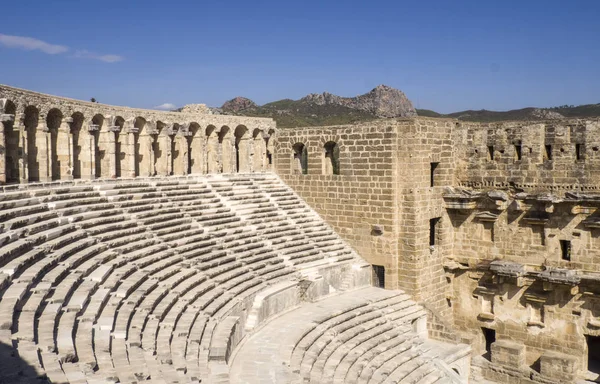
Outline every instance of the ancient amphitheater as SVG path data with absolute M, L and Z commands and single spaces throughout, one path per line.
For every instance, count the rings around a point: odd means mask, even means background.
M 392 383 L 565 383 L 597 380 L 600 373 L 600 210 L 600 152 L 600 121 L 541 123 L 468 124 L 448 119 L 387 119 L 361 125 L 277 130 L 271 119 L 216 115 L 199 106 L 179 112 L 161 112 L 89 103 L 0 86 L 0 348 L 0 383 Z

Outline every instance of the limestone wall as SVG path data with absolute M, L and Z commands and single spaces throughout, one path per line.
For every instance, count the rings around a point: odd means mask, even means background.
M 396 127 L 392 121 L 380 121 L 364 125 L 280 130 L 277 134 L 275 149 L 275 168 L 280 177 L 298 193 L 343 237 L 370 263 L 384 266 L 386 270 L 385 283 L 386 288 L 396 288 L 398 284 L 397 248 L 398 234 L 397 228 L 398 214 L 393 181 L 395 171 L 394 152 L 397 144 Z M 326 157 L 325 144 L 331 142 L 337 143 L 339 150 L 339 175 L 327 174 L 332 172 L 330 159 Z M 302 144 L 306 147 L 307 173 L 303 174 L 299 155 L 293 151 L 296 144 Z
M 268 149 L 268 138 L 275 130 L 275 123 L 272 119 L 214 115 L 204 113 L 166 112 L 111 106 L 46 95 L 0 85 L 0 183 L 11 182 L 31 182 L 40 181 L 126 177 L 218 172 L 258 172 L 270 169 Z

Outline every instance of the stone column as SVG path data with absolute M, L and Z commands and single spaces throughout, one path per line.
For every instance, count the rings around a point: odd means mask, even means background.
M 57 134 L 57 158 L 60 165 L 60 180 L 73 180 L 73 171 L 74 163 L 73 150 L 74 152 L 73 143 L 73 137 L 71 131 L 72 118 L 68 117 L 63 119 Z
M 111 178 L 117 178 L 117 165 L 116 156 L 118 155 L 116 145 L 115 133 L 120 131 L 120 126 L 111 126 L 105 134 L 106 151 L 105 158 L 107 158 L 106 164 L 108 165 L 107 176 Z M 104 175 L 104 168 L 102 171 Z
M 126 158 L 126 163 L 127 171 L 122 173 L 124 175 L 130 177 L 136 177 L 136 161 L 137 163 L 135 135 L 138 133 L 139 129 L 134 127 L 130 127 L 127 131 L 125 148 Z
M 0 183 L 6 183 L 7 179 L 7 173 L 8 173 L 6 161 L 7 147 L 6 129 L 6 125 L 7 125 L 14 121 L 14 115 L 6 114 L 1 114 L 0 117 Z
M 51 161 L 52 157 L 50 141 L 51 141 L 51 134 L 46 122 L 45 115 L 43 118 L 40 116 L 36 130 L 36 138 L 38 171 L 39 181 L 42 182 L 47 182 L 52 181 Z
M 20 114 L 17 119 L 18 123 L 18 126 L 12 128 L 18 130 L 19 134 L 19 145 L 21 152 L 19 158 L 19 175 L 20 183 L 28 183 L 29 178 L 28 171 L 28 153 L 27 140 L 28 140 L 26 128 L 24 124 L 24 114 Z
M 81 133 L 85 133 L 80 136 L 82 150 L 81 157 L 81 178 L 91 180 L 96 178 L 96 157 L 96 147 L 94 135 L 99 129 L 99 125 L 89 123 L 87 129 L 82 128 Z
M 160 176 L 165 176 L 169 174 L 171 154 L 170 138 L 168 134 L 162 133 L 158 138 L 158 143 L 159 149 L 161 153 L 160 157 L 156 163 L 156 174 Z

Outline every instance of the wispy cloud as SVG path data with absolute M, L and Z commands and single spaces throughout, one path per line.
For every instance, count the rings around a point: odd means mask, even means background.
M 154 109 L 165 110 L 172 110 L 177 108 L 178 107 L 174 104 L 170 103 L 165 103 L 154 107 Z
M 70 51 L 69 47 L 62 45 L 51 44 L 41 40 L 31 37 L 0 34 L 0 45 L 9 48 L 13 48 L 31 51 L 36 50 L 53 55 L 66 53 Z M 71 57 L 77 58 L 98 60 L 107 63 L 116 63 L 124 60 L 124 57 L 116 54 L 100 54 L 86 50 L 76 50 Z
M 103 55 L 92 52 L 85 50 L 79 50 L 72 56 L 76 58 L 91 59 L 102 61 L 108 63 L 113 63 L 122 61 L 125 59 L 122 56 L 113 54 L 107 54 Z
M 66 52 L 70 49 L 68 47 L 60 45 L 51 44 L 41 40 L 29 37 L 7 35 L 3 34 L 0 34 L 0 44 L 7 47 L 12 48 L 16 48 L 30 51 L 33 50 L 38 50 L 48 54 L 52 54 L 52 55 Z

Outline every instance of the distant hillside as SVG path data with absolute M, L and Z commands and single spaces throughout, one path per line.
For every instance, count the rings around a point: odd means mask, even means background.
M 272 118 L 277 122 L 277 126 L 282 128 L 308 126 L 320 126 L 349 124 L 370 121 L 380 118 L 409 117 L 419 116 L 441 118 L 453 118 L 464 121 L 479 122 L 495 122 L 517 120 L 527 121 L 558 120 L 568 118 L 581 118 L 600 117 L 600 104 L 592 104 L 576 106 L 566 105 L 549 108 L 536 108 L 532 107 L 505 111 L 469 110 L 445 114 L 426 109 L 415 109 L 410 101 L 403 92 L 385 85 L 380 85 L 367 93 L 354 97 L 342 97 L 325 92 L 321 94 L 310 94 L 298 100 L 284 99 L 259 106 L 250 99 L 243 97 L 237 97 L 225 102 L 221 108 L 211 108 L 212 113 Z M 192 106 L 194 111 L 199 106 Z
M 310 94 L 299 100 L 284 99 L 259 106 L 247 98 L 237 97 L 228 101 L 220 108 L 213 109 L 213 113 L 221 113 L 259 117 L 270 117 L 276 120 L 278 127 L 318 126 L 348 124 L 373 120 L 384 117 L 415 117 L 417 113 L 409 99 L 401 91 L 384 85 L 380 85 L 369 92 L 352 98 L 342 97 L 325 92 L 321 94 Z
M 417 109 L 418 116 L 448 118 L 454 118 L 465 121 L 480 122 L 492 122 L 521 120 L 528 121 L 551 120 L 558 120 L 568 118 L 587 118 L 600 116 L 600 104 L 588 104 L 590 105 L 572 106 L 564 106 L 549 108 L 535 108 L 531 107 L 506 111 L 470 110 L 445 114 L 440 114 L 431 110 L 421 109 Z

